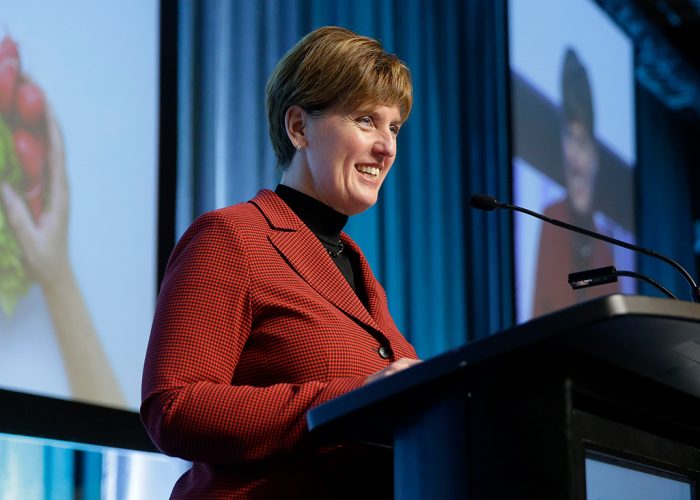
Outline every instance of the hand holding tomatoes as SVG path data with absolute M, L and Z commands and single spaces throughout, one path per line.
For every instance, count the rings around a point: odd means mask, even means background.
M 21 73 L 20 61 L 16 44 L 7 35 L 0 43 L 0 189 L 0 284 L 0 308 L 10 313 L 18 297 L 26 291 L 29 277 L 45 287 L 50 287 L 61 282 L 60 275 L 69 268 L 67 250 L 68 202 L 68 186 L 65 168 L 64 147 L 60 128 L 41 89 L 25 75 Z M 14 269 L 16 276 L 10 281 L 8 273 L 3 271 L 3 261 L 7 261 L 6 269 Z M 5 282 L 18 282 L 12 289 L 2 289 Z M 16 76 L 11 70 L 3 72 L 3 68 L 17 68 Z

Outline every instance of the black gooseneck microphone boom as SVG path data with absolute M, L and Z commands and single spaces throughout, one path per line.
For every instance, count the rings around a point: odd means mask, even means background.
M 491 196 L 483 194 L 473 194 L 470 199 L 471 206 L 475 208 L 488 211 L 492 211 L 497 208 L 510 210 L 524 213 L 559 227 L 569 230 L 631 250 L 657 258 L 669 264 L 679 271 L 690 285 L 693 302 L 700 302 L 700 289 L 688 272 L 678 263 L 672 259 L 656 252 L 652 250 L 628 243 L 587 229 L 572 225 L 562 221 L 548 217 L 528 209 L 507 203 L 500 202 Z

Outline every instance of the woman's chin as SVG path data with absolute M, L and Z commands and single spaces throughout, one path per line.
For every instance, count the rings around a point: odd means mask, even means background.
M 360 195 L 353 197 L 348 204 L 345 214 L 349 216 L 356 215 L 365 211 L 372 207 L 376 203 L 377 199 L 377 192 L 373 193 L 363 193 Z

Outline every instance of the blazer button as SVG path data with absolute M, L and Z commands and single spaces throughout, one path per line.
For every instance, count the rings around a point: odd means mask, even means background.
M 378 348 L 378 352 L 381 358 L 383 359 L 387 359 L 391 357 L 392 353 L 391 349 L 388 347 L 383 345 Z

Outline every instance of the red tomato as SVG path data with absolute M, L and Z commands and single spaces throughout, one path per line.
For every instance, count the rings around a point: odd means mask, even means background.
M 5 37 L 0 44 L 0 61 L 1 61 L 7 58 L 19 59 L 19 54 L 17 46 L 15 42 L 9 36 L 5 36 Z
M 20 117 L 26 125 L 32 127 L 36 126 L 42 122 L 44 115 L 44 98 L 43 93 L 37 85 L 30 82 L 19 84 L 16 93 L 16 107 Z
M 16 44 L 10 37 L 6 36 L 0 44 L 0 112 L 9 113 L 13 107 L 17 84 L 20 71 L 18 50 Z
M 40 182 L 43 176 L 46 159 L 46 149 L 42 140 L 24 129 L 18 128 L 13 133 L 14 144 L 17 155 L 26 175 L 28 181 L 26 186 L 31 187 Z

